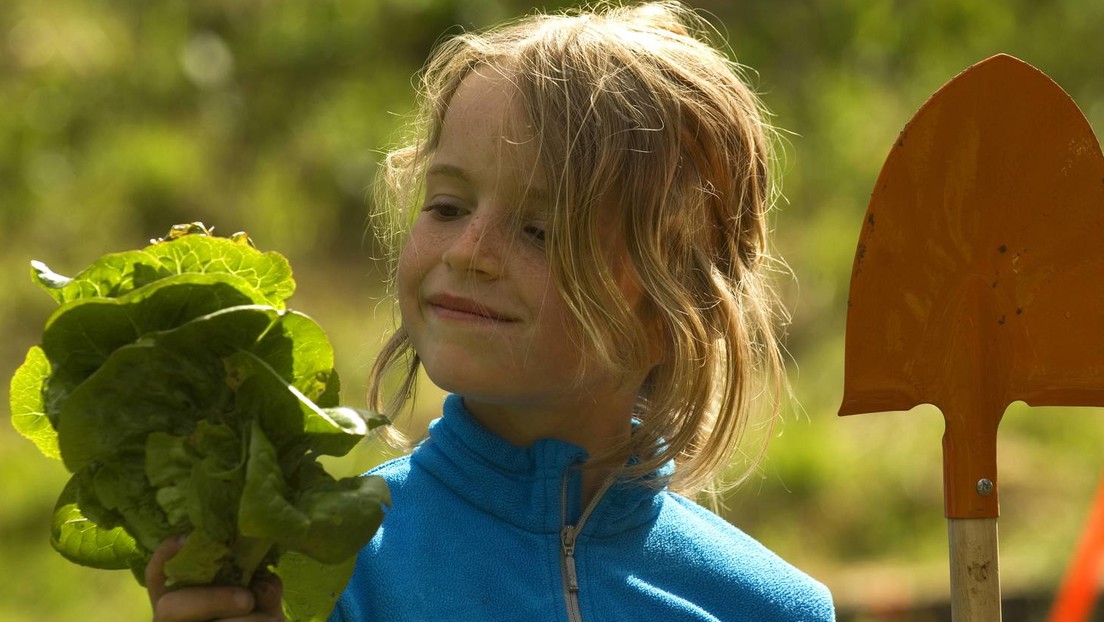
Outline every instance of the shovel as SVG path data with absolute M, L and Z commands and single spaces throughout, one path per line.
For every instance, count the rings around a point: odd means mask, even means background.
M 954 622 L 996 621 L 1001 618 L 996 519 L 999 515 L 996 431 L 1007 406 L 1018 399 L 1032 406 L 1104 406 L 1104 157 L 1089 124 L 1068 95 L 1042 72 L 1008 55 L 996 55 L 969 68 L 938 90 L 904 127 L 876 182 L 858 241 L 848 302 L 844 392 L 840 415 L 907 410 L 926 402 L 938 407 L 947 423 L 943 440 L 945 513 L 949 520 L 951 601 Z

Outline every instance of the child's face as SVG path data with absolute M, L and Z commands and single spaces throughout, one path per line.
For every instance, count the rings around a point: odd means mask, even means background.
M 438 146 L 427 168 L 425 205 L 416 220 L 398 266 L 398 296 L 404 326 L 429 377 L 441 388 L 464 395 L 467 407 L 478 415 L 478 408 L 530 412 L 559 408 L 577 408 L 584 398 L 590 411 L 609 397 L 632 403 L 640 383 L 626 388 L 624 379 L 596 369 L 588 371 L 581 386 L 573 384 L 583 356 L 571 315 L 554 285 L 543 245 L 547 182 L 537 165 L 536 144 L 524 123 L 507 123 L 522 114 L 510 100 L 513 87 L 490 69 L 467 76 L 449 103 Z

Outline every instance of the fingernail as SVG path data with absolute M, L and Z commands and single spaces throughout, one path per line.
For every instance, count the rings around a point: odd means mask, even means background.
M 251 609 L 253 604 L 253 597 L 249 592 L 243 591 L 238 591 L 233 594 L 233 599 L 236 606 L 244 610 Z

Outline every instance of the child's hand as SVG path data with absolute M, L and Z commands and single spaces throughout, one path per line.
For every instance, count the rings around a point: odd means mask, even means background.
M 249 590 L 232 587 L 190 587 L 169 591 L 165 586 L 164 563 L 179 551 L 183 543 L 182 538 L 170 538 L 161 544 L 154 553 L 146 569 L 145 578 L 154 615 L 153 622 L 202 622 L 211 621 L 234 622 L 283 622 L 284 618 L 281 611 L 282 585 L 277 577 L 267 574 L 255 578 Z

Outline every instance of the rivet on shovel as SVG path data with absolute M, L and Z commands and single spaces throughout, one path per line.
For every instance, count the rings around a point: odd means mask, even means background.
M 994 485 L 991 479 L 983 478 L 978 481 L 977 486 L 977 491 L 979 495 L 986 496 L 990 495 L 994 489 Z
M 1104 156 L 1089 124 L 1068 95 L 1042 72 L 1012 57 L 998 54 L 969 68 L 942 87 L 918 111 L 895 142 L 877 180 L 859 236 L 848 300 L 844 392 L 840 415 L 910 409 L 925 402 L 937 406 L 944 416 L 944 496 L 950 543 L 952 617 L 956 622 L 999 621 L 1001 616 L 996 522 L 999 512 L 996 460 L 997 427 L 1008 405 L 1019 399 L 1033 406 L 1104 406 L 1104 218 Z

